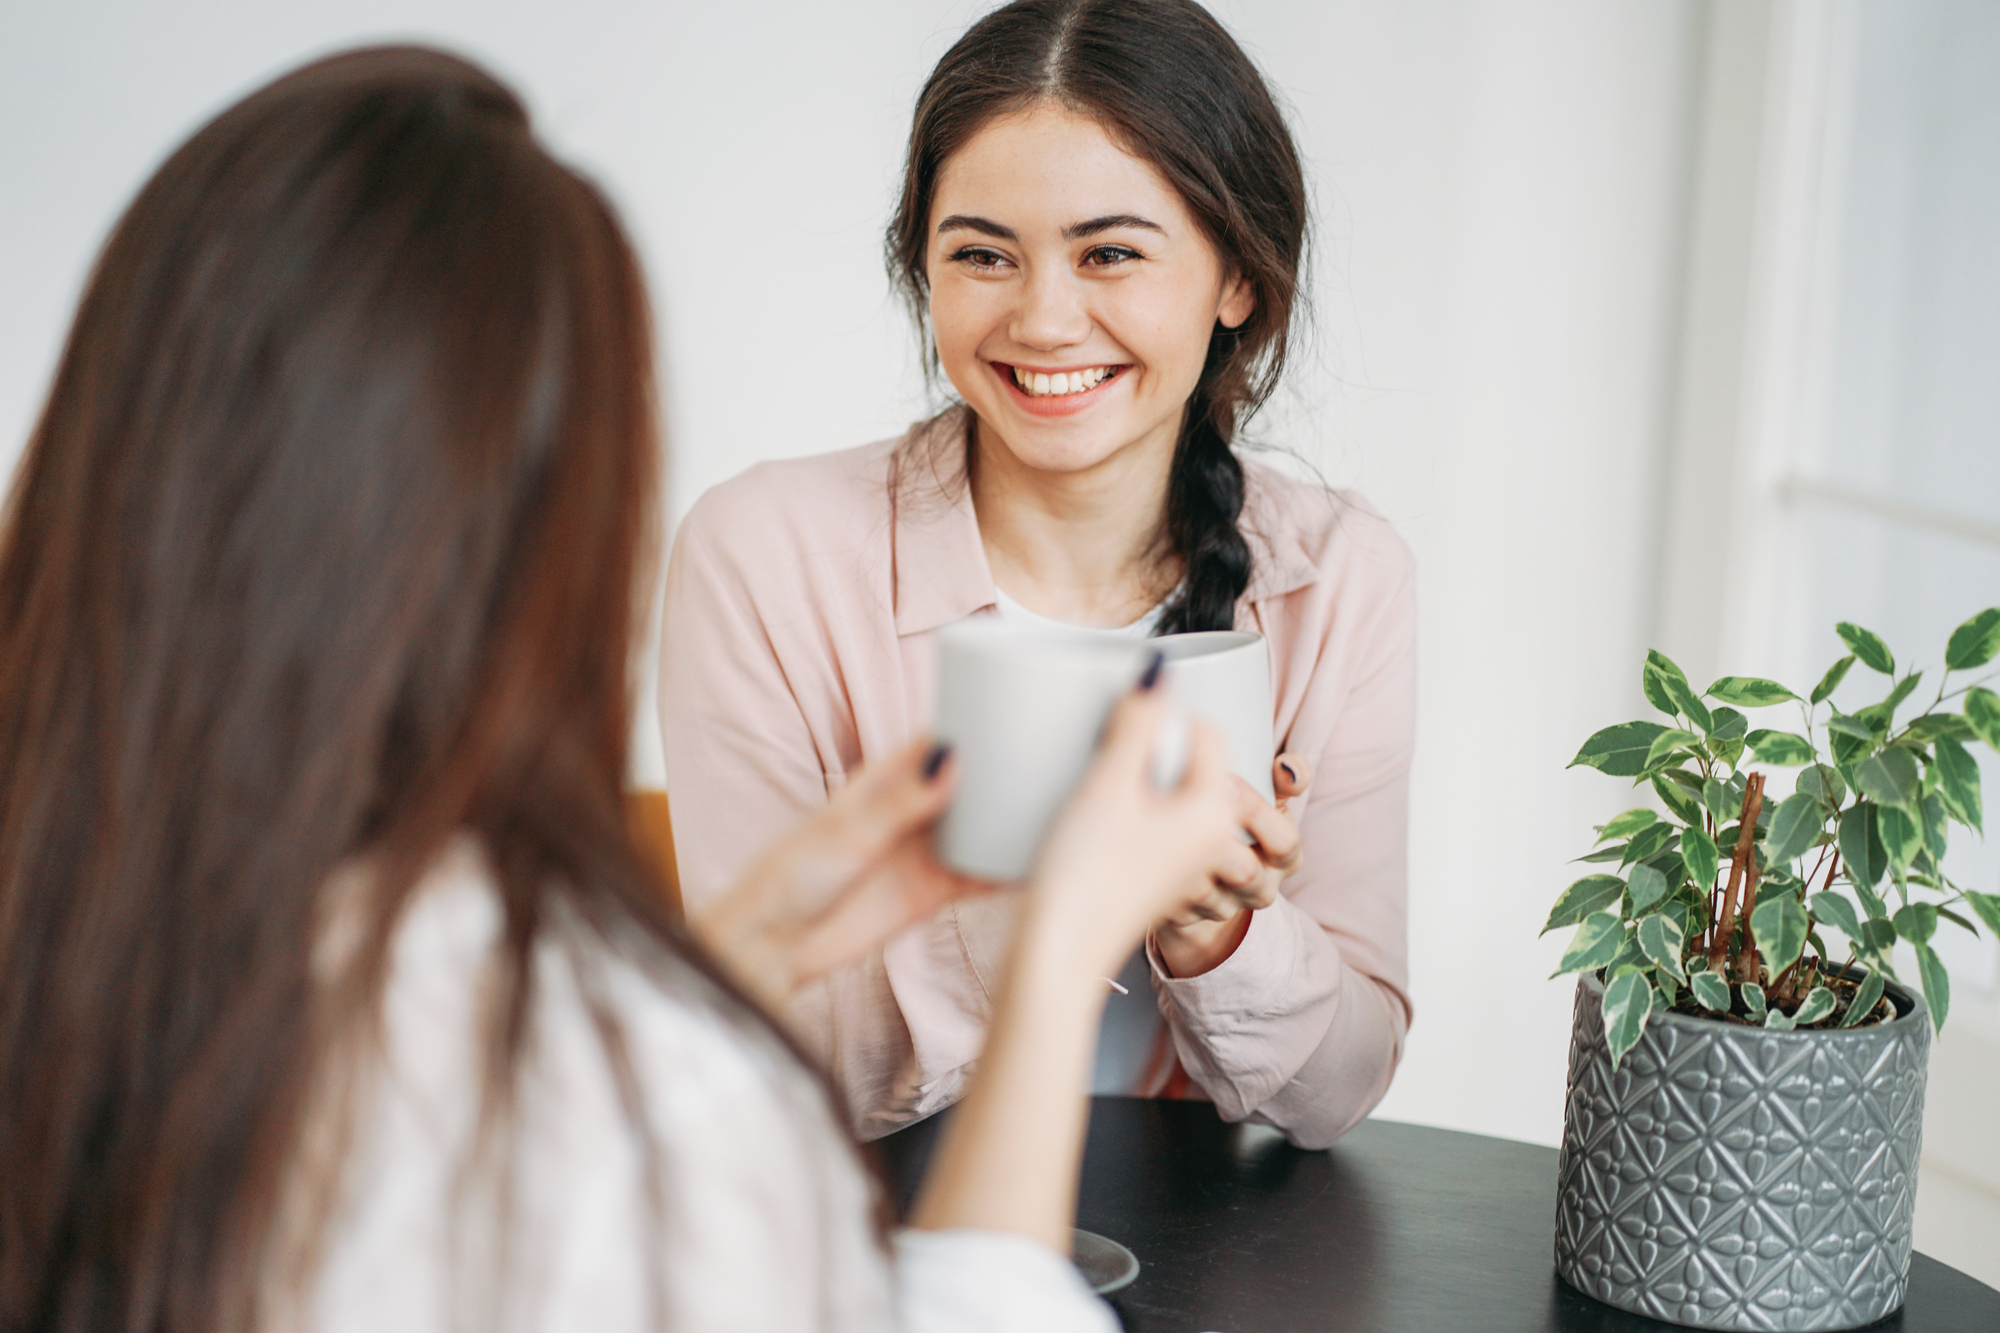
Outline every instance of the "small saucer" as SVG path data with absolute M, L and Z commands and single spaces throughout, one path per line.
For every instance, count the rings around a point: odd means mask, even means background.
M 1072 1229 L 1071 1260 L 1098 1295 L 1108 1295 L 1123 1289 L 1135 1280 L 1140 1271 L 1139 1261 L 1129 1249 L 1112 1240 L 1088 1231 Z

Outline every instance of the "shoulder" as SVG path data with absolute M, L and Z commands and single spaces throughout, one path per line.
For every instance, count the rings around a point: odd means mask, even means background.
M 1387 592 L 1406 588 L 1414 583 L 1415 559 L 1407 543 L 1388 520 L 1362 493 L 1295 476 L 1262 462 L 1245 459 L 1244 524 L 1258 548 L 1258 559 L 1270 562 L 1283 584 L 1329 583 L 1352 594 L 1361 585 Z M 1289 567 L 1294 577 L 1282 579 Z

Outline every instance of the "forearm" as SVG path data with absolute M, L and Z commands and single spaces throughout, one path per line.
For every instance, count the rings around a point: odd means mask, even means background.
M 970 1092 L 955 1110 L 914 1212 L 913 1225 L 926 1229 L 965 1227 L 1021 1233 L 1066 1253 L 1086 1123 L 1088 1078 L 1105 992 L 1103 981 L 1069 955 L 1058 935 L 1026 921 Z

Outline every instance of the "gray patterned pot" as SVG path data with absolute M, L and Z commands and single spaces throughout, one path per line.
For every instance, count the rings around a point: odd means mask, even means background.
M 1726 1330 L 1845 1330 L 1883 1319 L 1903 1305 L 1907 1285 L 1930 1028 L 1922 1000 L 1892 984 L 1887 991 L 1900 1016 L 1884 1025 L 1841 1031 L 1772 1031 L 1660 1012 L 1614 1074 L 1601 1021 L 1602 983 L 1586 976 L 1578 987 L 1558 1185 L 1555 1266 L 1563 1280 L 1607 1304 L 1676 1324 Z

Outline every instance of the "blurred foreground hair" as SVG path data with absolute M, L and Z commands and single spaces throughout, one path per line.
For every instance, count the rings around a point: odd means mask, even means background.
M 504 898 L 504 957 L 486 1045 L 487 1099 L 504 1102 L 526 1025 L 530 948 L 570 924 L 653 939 L 689 956 L 623 816 L 631 631 L 657 465 L 646 306 L 635 258 L 602 197 L 537 145 L 518 99 L 477 67 L 433 51 L 379 48 L 330 58 L 286 76 L 224 112 L 166 161 L 119 222 L 92 275 L 0 530 L 0 1330 L 212 1330 L 256 1321 L 318 1067 L 379 1000 L 389 939 L 412 885 L 455 832 L 478 836 Z M 330 876 L 366 863 L 358 947 L 332 984 L 313 968 Z

